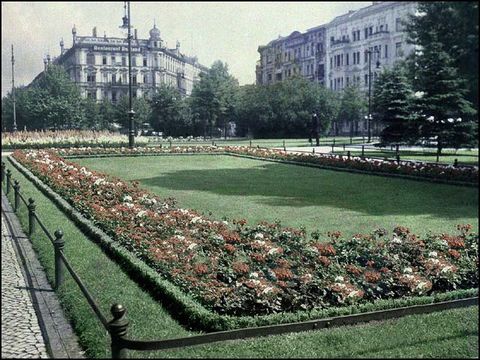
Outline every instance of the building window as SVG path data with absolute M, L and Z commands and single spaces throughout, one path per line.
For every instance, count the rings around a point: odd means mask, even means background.
M 122 58 L 122 66 L 126 66 L 126 58 L 124 55 Z
M 380 32 L 383 32 L 383 25 L 380 25 Z
M 112 91 L 112 101 L 114 104 L 117 100 L 117 95 L 116 91 Z
M 91 99 L 96 100 L 96 91 L 88 91 L 87 94 L 87 98 Z
M 147 66 L 147 59 L 145 56 L 143 59 L 143 66 Z
M 349 86 L 350 79 L 347 75 L 346 80 L 346 85 Z
M 96 75 L 92 74 L 87 74 L 87 82 L 90 83 L 95 83 L 96 81 Z
M 364 36 L 365 34 L 364 38 L 367 39 L 368 37 L 368 28 L 365 28 L 364 31 Z
M 368 54 L 367 50 L 365 50 L 364 55 L 364 63 L 367 63 L 368 61 Z
M 386 43 L 384 50 L 385 48 L 384 53 L 384 57 L 387 58 L 388 58 L 388 46 Z
M 116 57 L 115 56 L 111 56 L 111 65 L 115 65 L 116 59 Z
M 368 84 L 368 76 L 366 73 L 364 76 L 365 84 L 366 87 Z
M 346 57 L 346 64 L 348 67 L 349 63 L 349 55 L 347 52 Z
M 136 75 L 132 75 L 132 85 L 137 85 L 137 77 Z
M 131 57 L 132 62 L 132 66 L 137 66 L 136 63 L 136 56 L 132 56 L 134 57 Z
M 132 91 L 132 97 L 135 98 L 137 97 L 137 90 L 136 89 Z
M 396 31 L 398 32 L 403 31 L 403 26 L 401 20 L 401 18 L 397 18 L 395 19 Z
M 154 42 L 154 46 L 156 49 L 157 45 L 157 41 Z
M 102 58 L 102 63 L 103 65 L 107 65 L 107 58 L 108 57 L 104 56 Z
M 396 56 L 399 57 L 403 56 L 402 45 L 402 44 L 403 43 L 400 42 L 396 43 Z
M 122 82 L 126 84 L 128 84 L 127 79 L 127 75 L 128 74 L 124 73 L 122 75 Z
M 373 26 L 369 27 L 369 35 L 372 35 L 373 33 Z
M 112 84 L 116 84 L 116 74 L 112 74 Z
M 148 82 L 148 76 L 146 73 L 143 77 L 143 83 L 147 84 Z
M 93 54 L 87 54 L 87 64 L 90 65 L 95 65 L 95 55 Z

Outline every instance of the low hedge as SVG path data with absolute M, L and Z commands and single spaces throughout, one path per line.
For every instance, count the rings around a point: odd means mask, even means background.
M 9 156 L 9 161 L 38 188 L 57 205 L 92 239 L 96 242 L 112 257 L 122 265 L 126 272 L 138 281 L 156 297 L 162 299 L 169 309 L 185 324 L 193 328 L 209 331 L 216 331 L 301 321 L 380 310 L 383 310 L 412 305 L 425 304 L 474 296 L 478 294 L 478 289 L 459 290 L 436 294 L 431 296 L 414 296 L 402 299 L 380 300 L 370 303 L 340 307 L 332 307 L 324 309 L 314 309 L 307 311 L 300 311 L 289 313 L 281 313 L 265 315 L 239 317 L 227 315 L 221 315 L 208 310 L 189 295 L 184 293 L 180 288 L 164 278 L 144 262 L 121 246 L 93 223 L 82 215 L 67 202 L 17 161 Z

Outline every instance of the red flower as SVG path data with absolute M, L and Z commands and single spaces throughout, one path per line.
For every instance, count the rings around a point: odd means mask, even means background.
M 349 264 L 345 267 L 347 271 L 348 272 L 355 275 L 360 275 L 362 273 L 360 269 L 355 266 L 351 264 Z
M 278 279 L 281 280 L 286 280 L 290 279 L 294 276 L 292 272 L 289 269 L 285 268 L 274 268 L 273 271 Z
M 323 256 L 319 256 L 318 260 L 319 260 L 320 263 L 324 266 L 328 267 L 331 263 L 331 261 L 327 258 L 329 257 Z
M 198 274 L 198 275 L 202 275 L 208 273 L 208 266 L 205 264 L 201 263 L 198 263 L 193 266 L 193 268 L 194 272 Z
M 249 272 L 250 270 L 248 264 L 241 262 L 235 262 L 232 264 L 232 268 L 234 271 L 235 272 L 239 274 L 245 274 Z
M 373 271 L 366 271 L 364 274 L 365 280 L 370 283 L 376 283 L 381 280 L 381 275 L 379 272 Z

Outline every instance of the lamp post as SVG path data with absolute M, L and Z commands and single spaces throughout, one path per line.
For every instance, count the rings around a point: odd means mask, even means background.
M 13 110 L 13 132 L 16 132 L 17 130 L 16 115 L 16 104 L 15 95 L 14 76 L 14 64 L 15 60 L 14 59 L 13 44 L 11 45 L 12 55 L 11 59 L 12 65 L 12 90 Z
M 371 142 L 371 121 L 372 117 L 371 112 L 371 94 L 372 74 L 371 67 L 372 53 L 376 53 L 376 54 L 380 55 L 378 48 L 374 50 L 369 49 L 367 50 L 368 56 L 369 65 L 368 86 L 368 115 L 365 117 L 367 120 L 368 144 L 369 143 Z M 376 68 L 380 68 L 380 62 L 377 57 Z
M 128 113 L 129 123 L 129 148 L 133 148 L 134 144 L 134 138 L 135 134 L 133 122 L 133 117 L 135 113 L 132 106 L 132 83 L 131 60 L 131 39 L 130 6 L 130 1 L 125 1 L 124 4 L 125 13 L 123 19 L 123 24 L 119 27 L 123 29 L 127 28 L 128 53 L 128 66 L 129 80 L 128 84 L 129 94 L 129 109 Z

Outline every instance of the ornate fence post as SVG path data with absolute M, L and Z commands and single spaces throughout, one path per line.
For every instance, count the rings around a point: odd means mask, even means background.
M 333 139 L 332 148 L 332 153 L 334 153 L 335 141 L 335 139 Z
M 1 164 L 1 182 L 3 183 L 5 179 L 5 172 L 6 166 L 5 162 L 2 161 Z
M 252 142 L 250 138 L 249 145 L 250 149 L 252 146 Z
M 283 140 L 283 150 L 286 151 L 286 147 L 285 140 Z
M 55 238 L 54 244 L 55 250 L 55 289 L 58 289 L 62 284 L 64 280 L 64 268 L 65 266 L 62 259 L 60 255 L 62 253 L 64 246 L 63 232 L 60 230 L 56 230 L 54 234 Z
M 397 152 L 396 159 L 398 164 L 400 164 L 400 156 Z
M 343 144 L 343 151 L 345 151 L 345 144 Z
M 20 190 L 20 185 L 17 180 L 15 180 L 13 185 L 14 193 L 14 212 L 17 212 L 20 202 L 20 198 L 19 194 Z
M 127 350 L 124 346 L 123 341 L 127 333 L 129 322 L 125 317 L 126 309 L 120 304 L 114 304 L 111 308 L 111 313 L 114 319 L 109 322 L 109 330 L 111 338 L 111 351 L 113 359 L 122 359 L 127 358 Z
M 8 194 L 10 193 L 11 181 L 11 175 L 12 177 L 11 170 L 9 169 L 7 169 L 6 176 L 7 180 L 6 185 L 6 194 Z
M 362 149 L 361 156 L 364 157 L 364 145 L 362 145 Z
M 454 164 L 453 165 L 454 167 L 458 167 L 458 160 L 456 157 L 454 160 Z
M 312 151 L 312 153 L 315 154 L 315 148 L 313 146 Z
M 35 212 L 36 206 L 33 199 L 31 198 L 29 198 L 27 208 L 28 206 L 29 222 L 29 236 L 32 236 L 35 230 Z
M 347 151 L 347 157 L 349 161 L 351 157 L 351 152 L 349 151 Z

